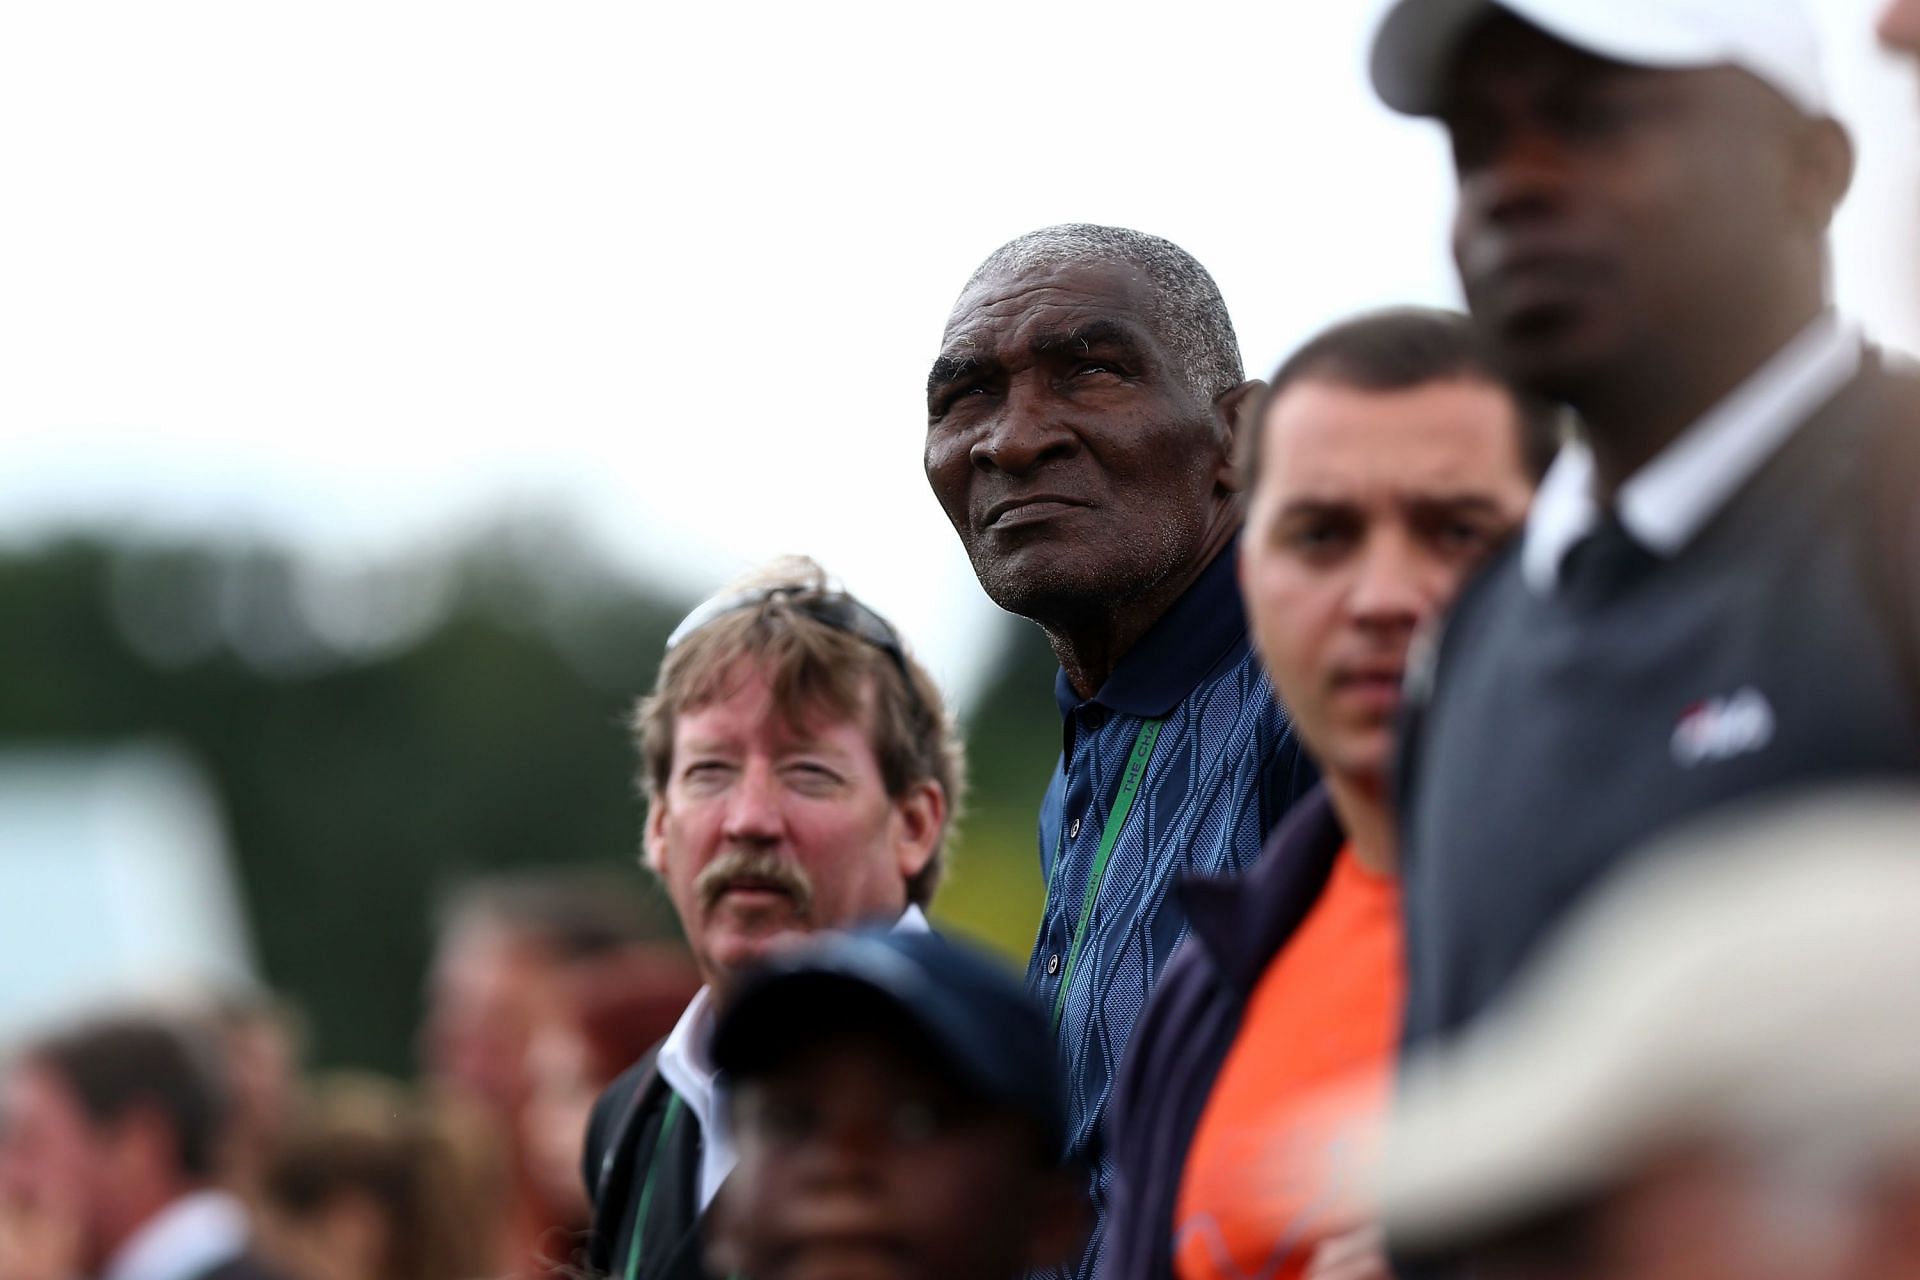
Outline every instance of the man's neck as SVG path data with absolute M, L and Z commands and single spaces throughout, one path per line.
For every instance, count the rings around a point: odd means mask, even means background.
M 1379 875 L 1397 875 L 1397 829 L 1388 807 L 1384 779 L 1376 775 L 1358 775 L 1329 772 L 1325 778 L 1330 800 L 1356 860 L 1367 870 Z
M 1594 389 L 1577 397 L 1575 404 L 1593 453 L 1599 500 L 1611 505 L 1622 486 L 1771 359 L 1816 318 L 1822 306 L 1816 298 L 1728 335 L 1711 352 L 1663 353 L 1629 371 L 1597 380 Z
M 1232 540 L 1240 525 L 1238 508 L 1226 507 L 1218 514 L 1196 556 L 1180 571 L 1170 575 L 1145 593 L 1064 624 L 1039 623 L 1071 687 L 1081 699 L 1092 698 L 1106 682 L 1120 662 L 1191 587 Z

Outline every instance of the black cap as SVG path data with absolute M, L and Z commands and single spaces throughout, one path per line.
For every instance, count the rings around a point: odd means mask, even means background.
M 1066 1123 L 1058 1060 L 1044 1014 L 997 959 L 979 949 L 929 932 L 867 931 L 822 935 L 792 950 L 780 952 L 748 979 L 717 1024 L 712 1055 L 718 1070 L 739 1079 L 761 1074 L 818 1034 L 837 1028 L 858 1004 L 887 1011 L 924 1036 L 954 1080 L 987 1103 L 1015 1110 L 1034 1122 L 1051 1151 L 1064 1150 Z

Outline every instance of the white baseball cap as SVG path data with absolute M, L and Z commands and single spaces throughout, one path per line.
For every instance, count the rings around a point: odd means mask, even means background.
M 1920 1168 L 1920 793 L 1849 791 L 1752 811 L 1733 823 L 1676 835 L 1605 888 L 1552 943 L 1510 996 L 1455 1041 L 1415 1056 L 1403 1073 L 1379 1189 L 1388 1241 L 1414 1254 L 1467 1248 L 1613 1184 L 1663 1152 L 1698 1141 L 1820 1167 Z
M 1637 66 L 1678 69 L 1726 65 L 1740 67 L 1766 83 L 1808 115 L 1827 115 L 1828 103 L 1817 38 L 1811 20 L 1799 0 L 1397 0 L 1376 31 L 1370 58 L 1371 79 L 1378 96 L 1392 109 L 1410 115 L 1434 115 L 1439 110 L 1449 68 L 1463 38 L 1488 15 L 1502 10 L 1568 45 L 1607 60 Z

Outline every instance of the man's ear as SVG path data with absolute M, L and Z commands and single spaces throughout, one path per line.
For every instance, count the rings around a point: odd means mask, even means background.
M 1035 1272 L 1070 1266 L 1080 1257 L 1085 1248 L 1091 1224 L 1089 1209 L 1081 1181 L 1064 1169 L 1052 1169 L 1042 1174 L 1026 1248 L 1025 1266 L 1028 1271 Z
M 924 870 L 933 857 L 943 831 L 947 812 L 947 801 L 940 783 L 927 779 L 915 784 L 894 802 L 897 819 L 895 846 L 898 865 L 903 878 L 910 880 Z
M 665 871 L 664 857 L 665 845 L 664 824 L 666 816 L 667 803 L 664 793 L 656 792 L 649 800 L 643 840 L 644 848 L 643 864 L 657 875 L 664 877 Z
M 1217 483 L 1227 492 L 1239 492 L 1243 487 L 1243 460 L 1251 432 L 1258 429 L 1258 424 L 1249 421 L 1250 411 L 1260 400 L 1266 384 L 1263 380 L 1246 380 L 1217 397 L 1214 403 L 1216 434 L 1222 445 L 1216 476 Z
M 186 1180 L 189 1176 L 183 1164 L 180 1138 L 171 1119 L 156 1105 L 134 1105 L 120 1116 L 108 1121 L 104 1129 L 107 1139 L 104 1148 L 108 1159 L 139 1180 L 160 1185 L 172 1185 Z
M 1851 139 L 1844 127 L 1832 119 L 1820 118 L 1808 122 L 1796 133 L 1794 151 L 1794 201 L 1796 210 L 1805 221 L 1810 232 L 1823 236 L 1829 229 L 1834 213 L 1849 189 L 1855 172 L 1855 153 Z

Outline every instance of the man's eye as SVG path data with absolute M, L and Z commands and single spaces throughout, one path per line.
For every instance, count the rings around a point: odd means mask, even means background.
M 1630 122 L 1633 114 L 1627 105 L 1607 97 L 1588 95 L 1560 101 L 1551 113 L 1555 124 L 1565 136 L 1580 138 L 1598 138 L 1614 133 Z
M 835 770 L 817 762 L 803 761 L 788 766 L 785 773 L 790 782 L 804 791 L 818 791 L 834 789 L 842 782 L 842 776 Z
M 944 416 L 963 400 L 985 396 L 989 390 L 983 385 L 975 383 L 949 389 L 939 394 L 934 400 L 933 411 L 935 417 Z
M 681 772 L 680 778 L 683 785 L 698 790 L 712 789 L 724 786 L 733 774 L 733 766 L 723 761 L 698 761 L 690 764 Z
M 910 1100 L 897 1103 L 892 1109 L 889 1118 L 889 1130 L 894 1140 L 902 1145 L 921 1145 L 938 1139 L 951 1128 L 951 1118 L 944 1109 L 924 1100 Z
M 759 1128 L 770 1138 L 782 1141 L 796 1141 L 808 1137 L 816 1128 L 817 1116 L 813 1108 L 797 1101 L 783 1100 L 764 1103 L 759 1109 L 756 1118 Z
M 1339 524 L 1326 523 L 1298 526 L 1285 537 L 1286 545 L 1298 552 L 1305 554 L 1326 554 L 1337 550 L 1348 544 L 1352 538 L 1352 530 Z

